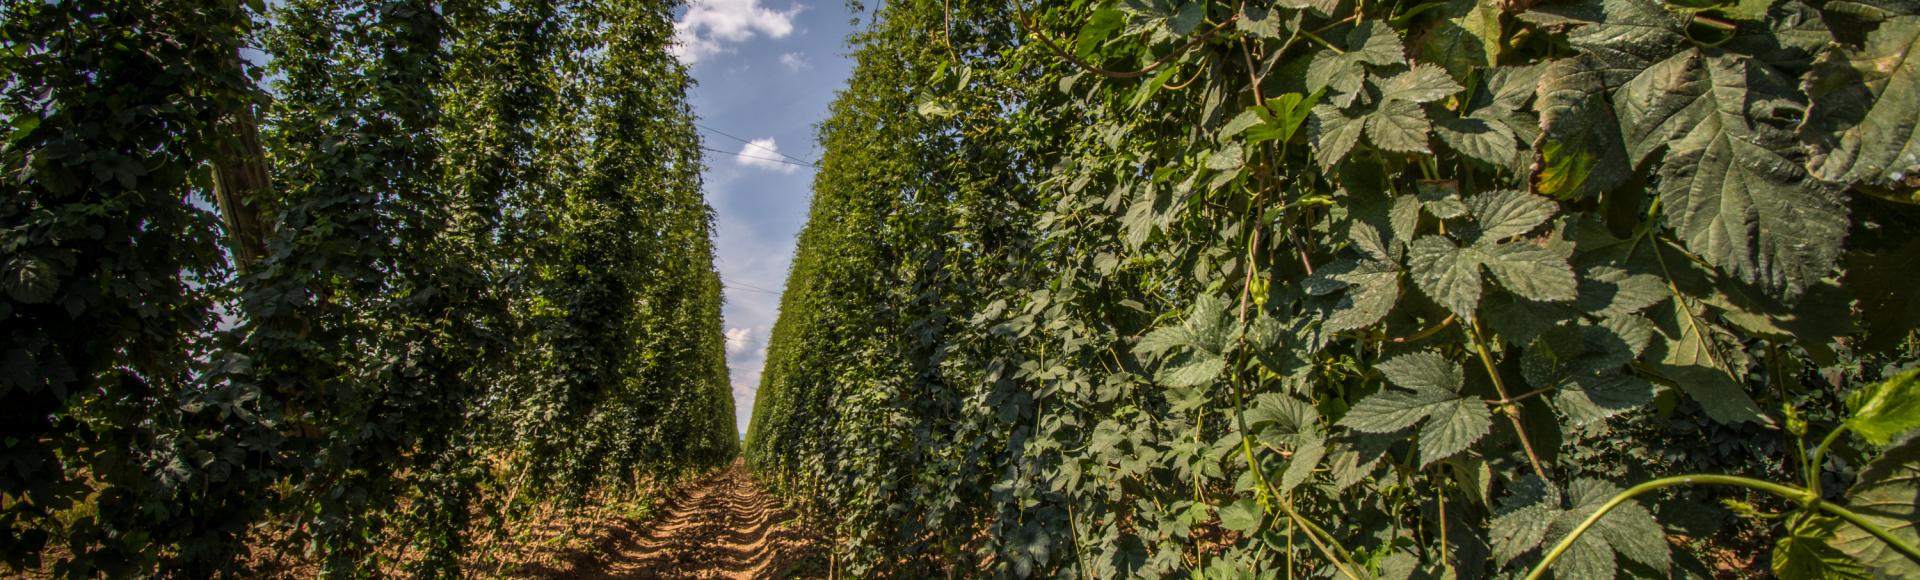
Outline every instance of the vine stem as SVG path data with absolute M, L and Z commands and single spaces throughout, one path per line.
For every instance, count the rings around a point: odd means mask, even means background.
M 1736 486 L 1771 493 L 1795 502 L 1808 509 L 1818 509 L 1828 512 L 1876 537 L 1908 558 L 1920 563 L 1920 549 L 1893 536 L 1890 532 L 1846 508 L 1822 501 L 1809 490 L 1756 479 L 1737 476 L 1704 474 L 1695 474 L 1663 478 L 1641 483 L 1616 495 L 1590 515 L 1555 545 L 1527 576 L 1527 580 L 1537 580 L 1542 578 L 1551 565 L 1569 549 L 1573 542 L 1613 509 L 1641 494 L 1668 487 L 1697 484 Z
M 1234 413 L 1237 427 L 1241 435 L 1241 447 L 1251 470 L 1261 485 L 1261 491 L 1270 496 L 1291 521 L 1306 529 L 1308 539 L 1343 575 L 1352 580 L 1362 579 L 1350 566 L 1352 555 L 1334 536 L 1295 511 L 1290 502 L 1273 488 L 1252 449 L 1251 436 L 1244 417 L 1245 399 L 1242 385 L 1246 353 L 1247 306 L 1250 302 L 1261 230 L 1257 224 L 1264 222 L 1265 207 L 1256 214 L 1247 250 L 1246 272 L 1238 303 L 1237 325 L 1240 330 L 1237 340 L 1237 348 L 1240 361 L 1236 366 L 1232 383 L 1235 404 Z M 1257 203 L 1258 194 L 1249 203 Z
M 1501 404 L 1501 410 L 1510 420 L 1533 470 L 1543 481 L 1551 482 L 1551 478 L 1547 475 L 1518 414 L 1518 406 L 1511 402 Z M 1477 321 L 1471 321 L 1467 328 L 1472 335 L 1474 346 L 1502 401 L 1513 401 L 1486 345 Z
M 1803 466 L 1803 472 L 1806 476 L 1809 489 L 1814 498 L 1821 498 L 1819 475 L 1825 453 L 1841 434 L 1851 428 L 1851 422 L 1844 422 L 1826 436 L 1816 448 L 1811 455 L 1807 457 Z
M 1454 314 L 1449 314 L 1445 319 L 1431 327 L 1422 330 L 1408 336 L 1390 338 L 1389 341 L 1395 343 L 1405 343 L 1416 342 L 1432 336 L 1452 325 L 1458 316 Z

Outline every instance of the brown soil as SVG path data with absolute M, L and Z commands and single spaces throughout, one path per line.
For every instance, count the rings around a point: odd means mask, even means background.
M 736 464 L 685 490 L 665 506 L 665 512 L 646 527 L 615 525 L 595 554 L 579 554 L 567 559 L 580 565 L 564 570 L 534 568 L 523 571 L 534 577 L 597 579 L 622 578 L 784 578 L 817 576 L 823 554 L 818 544 L 798 530 L 789 513 L 759 487 L 741 463 Z

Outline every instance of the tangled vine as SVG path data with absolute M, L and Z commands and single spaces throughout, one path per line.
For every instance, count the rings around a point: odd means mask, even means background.
M 491 547 L 537 504 L 569 508 L 606 503 L 729 461 L 738 451 L 720 329 L 720 282 L 712 264 L 712 215 L 701 197 L 699 143 L 685 99 L 688 73 L 671 55 L 671 4 L 572 1 L 293 0 L 276 3 L 187 0 L 9 0 L 0 6 L 0 116 L 7 140 L 0 150 L 0 290 L 0 357 L 0 554 L 9 568 L 75 576 L 252 576 L 272 554 L 296 554 L 328 578 L 396 574 L 450 578 L 494 563 Z
M 1906 0 L 1224 1 L 888 2 L 854 40 L 857 69 L 820 133 L 826 153 L 772 340 L 745 452 L 752 468 L 839 540 L 835 563 L 853 574 L 990 573 L 997 576 L 1472 577 L 1551 574 L 1563 578 L 1711 576 L 1717 567 L 1769 567 L 1781 577 L 1899 577 L 1917 573 L 1915 351 L 1920 297 L 1905 281 L 1919 256 L 1920 5 Z

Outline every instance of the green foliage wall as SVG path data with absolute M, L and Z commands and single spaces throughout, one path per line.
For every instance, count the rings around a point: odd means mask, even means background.
M 1916 259 L 1915 51 L 1920 7 L 1912 2 L 1659 2 L 1655 0 L 1302 2 L 888 3 L 854 41 L 857 70 L 820 133 L 826 151 L 776 327 L 745 451 L 750 465 L 840 542 L 839 562 L 855 574 L 990 573 L 997 576 L 1502 576 L 1527 573 L 1553 551 L 1559 577 L 1710 575 L 1717 564 L 1769 567 L 1783 576 L 1913 573 L 1919 565 L 1853 526 L 1793 509 L 1814 498 L 1854 507 L 1912 547 L 1911 436 L 1860 438 L 1861 399 L 1913 362 L 1918 293 L 1899 282 Z M 1698 472 L 1808 483 L 1791 502 L 1747 488 L 1665 487 L 1628 502 L 1562 551 L 1552 547 L 1623 488 Z M 1746 562 L 1707 561 L 1730 553 L 1759 554 Z
M 449 577 L 486 558 L 474 549 L 538 501 L 580 506 L 724 463 L 737 452 L 720 328 L 720 283 L 712 267 L 711 212 L 700 196 L 698 142 L 685 101 L 688 75 L 672 57 L 669 4 L 552 1 L 458 2 L 296 0 L 265 8 L 218 2 L 8 2 L 0 9 L 6 130 L 4 235 L 5 451 L 0 457 L 0 551 L 11 568 L 40 568 L 49 555 L 59 576 L 244 574 L 256 550 L 312 554 L 328 577 L 394 573 Z M 210 190 L 237 120 L 258 118 L 273 186 L 255 198 L 273 230 L 258 261 L 232 260 Z M 243 59 L 256 47 L 268 63 L 263 71 Z

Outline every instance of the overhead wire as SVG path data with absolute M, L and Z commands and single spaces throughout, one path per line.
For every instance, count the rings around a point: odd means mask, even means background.
M 722 278 L 723 285 L 727 288 L 743 290 L 753 292 L 757 292 L 775 295 L 780 295 L 779 291 L 772 290 L 752 285 L 736 282 Z
M 693 123 L 696 127 L 745 144 L 750 147 L 757 148 L 772 154 L 780 156 L 797 163 L 813 166 L 813 162 L 795 157 L 747 139 L 742 138 L 720 130 L 697 123 Z
M 821 169 L 816 165 L 783 159 L 750 155 L 742 153 L 722 150 L 704 146 L 699 148 L 709 152 L 735 156 L 741 158 L 758 160 L 784 164 L 815 169 Z

